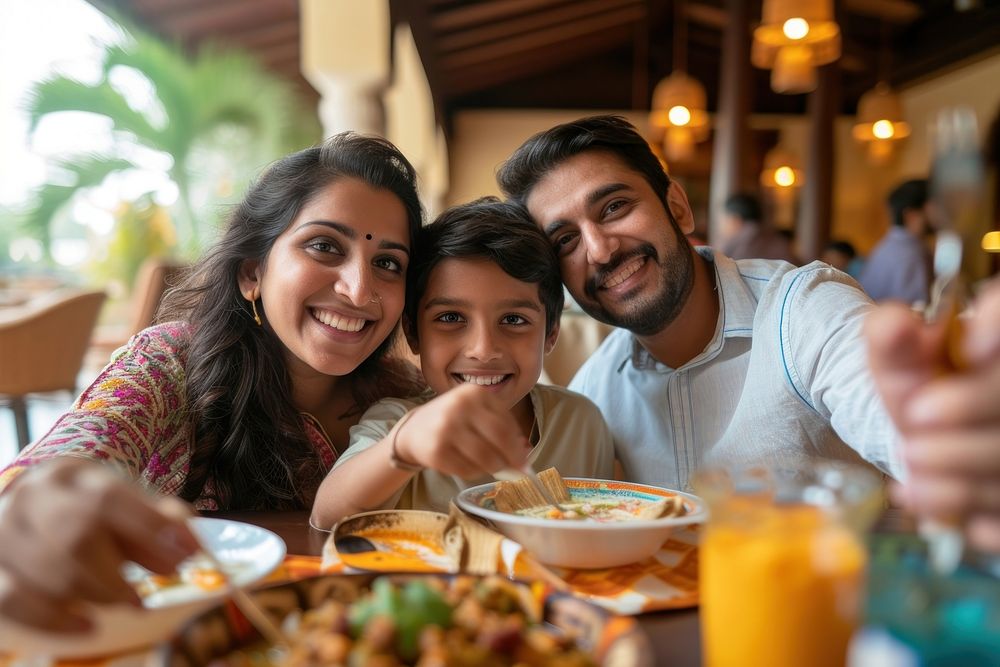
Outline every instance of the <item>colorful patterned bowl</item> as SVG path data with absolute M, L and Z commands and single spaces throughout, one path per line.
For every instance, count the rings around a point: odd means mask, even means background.
M 708 517 L 705 503 L 695 495 L 649 485 L 628 482 L 580 478 L 566 478 L 565 482 L 572 497 L 585 496 L 610 500 L 628 498 L 655 501 L 665 497 L 681 496 L 687 510 L 685 516 L 604 523 L 527 517 L 486 508 L 497 484 L 492 483 L 477 486 L 461 491 L 455 501 L 463 511 L 486 520 L 492 527 L 520 544 L 541 562 L 560 567 L 579 569 L 608 568 L 636 562 L 654 555 L 676 527 L 703 522 Z

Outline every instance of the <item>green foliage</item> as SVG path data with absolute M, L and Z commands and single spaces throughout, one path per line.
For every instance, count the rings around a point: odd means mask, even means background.
M 53 178 L 36 192 L 33 204 L 26 217 L 27 230 L 50 252 L 52 218 L 83 189 L 99 185 L 110 173 L 137 168 L 134 159 L 137 144 L 169 155 L 173 161 L 167 172 L 180 191 L 170 216 L 180 221 L 180 254 L 195 255 L 200 249 L 206 229 L 216 225 L 217 192 L 239 190 L 260 167 L 282 155 L 317 140 L 320 134 L 316 118 L 301 109 L 291 85 L 264 71 L 251 56 L 208 46 L 190 58 L 179 49 L 133 27 L 123 28 L 124 43 L 105 47 L 101 80 L 93 85 L 60 75 L 50 76 L 32 86 L 26 105 L 33 132 L 45 116 L 64 111 L 84 111 L 110 119 L 116 144 L 109 154 L 70 156 L 60 160 Z M 135 109 L 115 85 L 115 71 L 123 66 L 139 73 L 150 83 L 154 95 L 149 108 Z M 219 174 L 206 173 L 202 167 L 227 160 L 226 188 L 210 187 Z M 132 225 L 144 225 L 142 216 L 135 216 Z M 205 160 L 205 154 L 221 155 L 223 159 Z M 230 126 L 243 129 L 240 133 L 224 132 Z M 139 236 L 149 238 L 148 232 L 138 231 Z
M 89 154 L 80 156 L 75 159 L 63 159 L 56 162 L 55 166 L 66 176 L 70 183 L 66 184 L 54 182 L 46 183 L 36 191 L 34 205 L 25 213 L 20 226 L 29 235 L 39 240 L 47 251 L 51 244 L 51 233 L 52 221 L 65 205 L 69 203 L 81 189 L 100 185 L 109 174 L 134 167 L 133 163 L 125 159 L 108 156 Z
M 120 280 L 124 286 L 132 285 L 141 265 L 147 258 L 169 256 L 176 242 L 175 230 L 168 211 L 155 203 L 148 193 L 133 202 L 123 203 L 115 213 L 115 225 L 111 239 L 104 252 L 93 264 L 92 275 L 102 284 Z

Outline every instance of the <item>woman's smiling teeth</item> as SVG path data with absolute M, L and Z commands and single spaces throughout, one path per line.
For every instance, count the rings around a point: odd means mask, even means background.
M 606 289 L 612 288 L 626 281 L 632 275 L 640 269 L 646 258 L 641 256 L 635 258 L 627 263 L 604 281 L 602 287 Z
M 365 319 L 353 318 L 327 311 L 317 310 L 313 310 L 314 317 L 319 321 L 326 325 L 341 331 L 354 333 L 361 330 L 368 321 Z
M 463 383 L 470 383 L 482 386 L 489 386 L 498 384 L 505 380 L 509 375 L 501 375 L 487 376 L 477 375 L 457 374 L 457 376 Z

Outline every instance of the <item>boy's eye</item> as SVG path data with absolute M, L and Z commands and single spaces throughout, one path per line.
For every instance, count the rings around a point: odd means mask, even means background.
M 526 318 L 521 315 L 517 314 L 507 314 L 501 319 L 501 323 L 507 325 L 522 325 L 530 323 Z
M 437 322 L 438 321 L 446 323 L 459 323 L 463 321 L 461 316 L 457 313 L 452 312 L 448 312 L 439 315 L 435 318 Z

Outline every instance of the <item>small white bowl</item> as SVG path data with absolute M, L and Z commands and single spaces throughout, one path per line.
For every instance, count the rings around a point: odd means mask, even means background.
M 16 657 L 41 656 L 52 658 L 86 659 L 112 655 L 153 645 L 168 638 L 178 630 L 188 618 L 216 604 L 229 594 L 225 587 L 205 592 L 190 586 L 179 586 L 169 594 L 163 593 L 143 598 L 144 609 L 137 609 L 128 605 L 88 605 L 90 618 L 94 625 L 93 631 L 83 634 L 57 634 L 29 628 L 11 620 L 0 619 L 0 651 L 11 651 Z M 236 521 L 196 516 L 188 521 L 206 550 L 212 552 L 222 565 L 232 568 L 232 581 L 236 586 L 247 587 L 263 579 L 283 561 L 286 551 L 285 542 L 272 532 L 256 526 Z M 134 564 L 126 564 L 122 571 L 127 580 L 134 581 L 141 577 L 143 570 Z
M 599 523 L 601 522 L 534 518 L 488 509 L 482 506 L 496 488 L 496 482 L 464 489 L 456 498 L 456 502 L 463 511 L 485 519 L 501 533 L 519 543 L 540 562 L 561 567 L 579 569 L 609 568 L 636 562 L 655 554 L 676 527 L 703 522 L 708 517 L 705 503 L 695 495 L 654 486 L 629 482 L 580 478 L 565 478 L 571 495 L 604 496 L 610 498 L 637 498 L 654 502 L 664 497 L 681 496 L 688 512 L 683 516 L 656 519 Z

